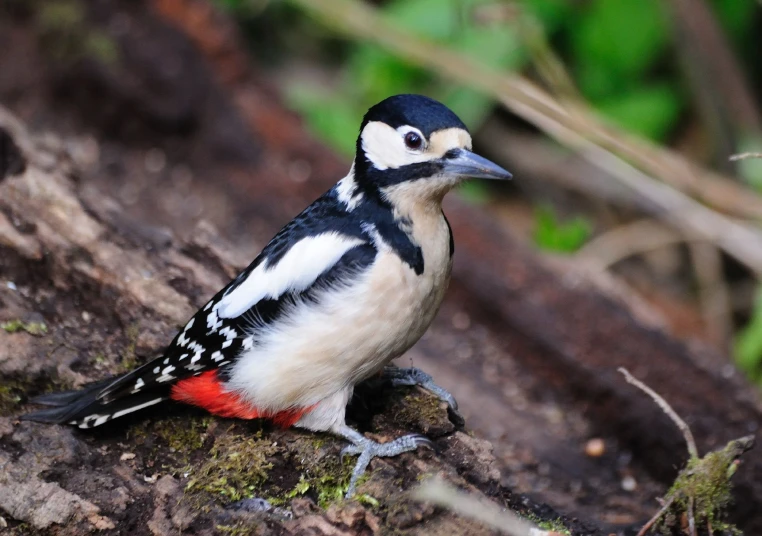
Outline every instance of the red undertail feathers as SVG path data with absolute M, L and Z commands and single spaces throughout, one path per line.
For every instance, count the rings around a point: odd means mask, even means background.
M 237 394 L 226 390 L 218 377 L 218 371 L 213 370 L 177 382 L 171 389 L 171 398 L 176 401 L 201 407 L 213 414 L 230 418 L 252 419 L 261 418 L 272 420 L 276 425 L 285 428 L 292 426 L 306 413 L 313 408 L 299 408 L 276 412 L 261 411 L 247 403 Z

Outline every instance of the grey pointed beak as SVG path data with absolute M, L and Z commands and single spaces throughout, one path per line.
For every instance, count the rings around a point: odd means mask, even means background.
M 445 172 L 467 177 L 504 180 L 512 177 L 511 173 L 487 159 L 465 149 L 459 149 L 456 154 L 451 157 L 444 157 L 443 162 Z

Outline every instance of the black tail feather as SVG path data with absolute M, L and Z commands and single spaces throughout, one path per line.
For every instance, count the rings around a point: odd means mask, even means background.
M 89 428 L 101 425 L 113 419 L 158 403 L 169 398 L 167 389 L 149 391 L 131 394 L 107 402 L 99 398 L 100 393 L 108 386 L 120 378 L 109 378 L 109 379 L 87 385 L 82 390 L 48 394 L 37 397 L 30 402 L 51 407 L 27 414 L 19 417 L 24 420 L 47 423 L 76 425 L 81 428 Z
M 20 416 L 22 420 L 27 420 L 39 422 L 61 424 L 67 423 L 75 420 L 84 413 L 87 414 L 91 406 L 98 405 L 96 401 L 97 389 L 87 389 L 80 391 L 71 391 L 42 396 L 38 398 L 43 398 L 49 402 L 37 402 L 37 398 L 33 402 L 56 407 L 41 410 Z
M 84 394 L 102 390 L 118 379 L 118 377 L 112 377 L 106 379 L 88 384 L 77 390 L 65 391 L 40 395 L 29 400 L 30 403 L 48 406 L 59 407 L 68 406 L 84 396 Z

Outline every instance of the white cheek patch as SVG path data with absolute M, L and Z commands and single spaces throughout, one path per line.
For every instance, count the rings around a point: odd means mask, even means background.
M 403 136 L 399 131 L 384 123 L 374 121 L 367 124 L 361 133 L 361 144 L 366 157 L 377 170 L 395 169 L 406 165 L 428 161 L 433 157 L 426 152 L 420 153 L 409 150 L 404 143 Z
M 287 292 L 299 292 L 308 289 L 318 277 L 333 266 L 350 249 L 363 243 L 361 239 L 331 232 L 305 238 L 293 245 L 275 265 L 270 266 L 265 262 L 256 267 L 240 285 L 222 298 L 216 312 L 220 318 L 235 318 L 242 314 L 263 299 L 276 299 Z
M 402 127 L 398 130 L 382 122 L 369 122 L 363 130 L 361 136 L 362 148 L 367 158 L 377 170 L 395 169 L 406 165 L 424 162 L 441 158 L 450 150 L 464 148 L 470 150 L 472 145 L 471 135 L 461 128 L 454 127 L 436 131 L 431 136 L 428 145 L 423 153 L 408 149 L 404 142 L 404 135 L 408 130 L 418 131 L 409 127 Z

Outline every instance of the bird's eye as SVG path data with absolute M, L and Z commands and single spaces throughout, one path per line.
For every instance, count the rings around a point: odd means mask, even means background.
M 404 136 L 405 143 L 408 148 L 416 150 L 421 148 L 423 141 L 420 135 L 415 132 L 409 132 Z

